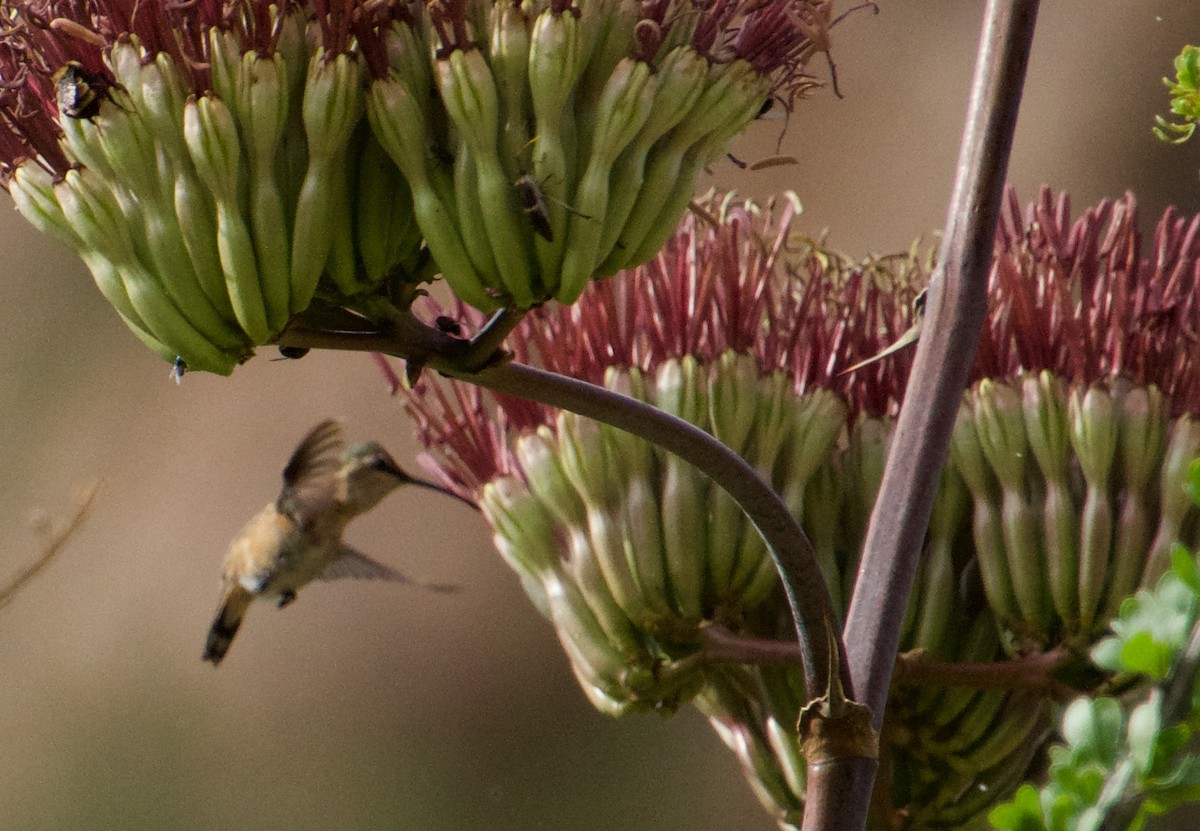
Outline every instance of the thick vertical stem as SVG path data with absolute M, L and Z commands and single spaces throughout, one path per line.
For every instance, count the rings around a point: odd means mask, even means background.
M 1038 0 L 989 0 L 943 246 L 931 283 L 926 317 L 906 398 L 920 406 L 902 407 L 882 484 L 870 523 L 844 635 L 855 699 L 870 706 L 876 730 L 882 723 L 900 630 L 956 414 L 974 356 L 986 310 L 986 294 L 995 230 L 1038 9 Z
M 869 707 L 875 731 L 881 730 L 902 624 L 953 426 L 986 313 L 986 291 L 994 234 L 1038 8 L 1038 0 L 989 0 L 987 8 L 943 246 L 930 287 L 928 306 L 906 399 L 921 405 L 902 408 L 870 525 L 843 636 L 851 677 L 851 698 Z M 858 830 L 865 828 L 877 759 L 857 757 L 815 770 L 811 762 L 804 831 Z

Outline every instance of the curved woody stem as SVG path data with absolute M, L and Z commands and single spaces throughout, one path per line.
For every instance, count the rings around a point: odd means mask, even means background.
M 580 380 L 505 360 L 494 351 L 482 356 L 481 344 L 498 342 L 493 332 L 510 330 L 513 314 L 500 313 L 492 320 L 497 329 L 485 328 L 486 341 L 465 341 L 423 324 L 410 314 L 394 313 L 391 328 L 365 327 L 363 318 L 349 317 L 342 326 L 327 317 L 311 326 L 304 315 L 298 316 L 279 338 L 278 345 L 384 353 L 478 386 L 576 413 L 632 433 L 670 451 L 705 473 L 740 505 L 762 535 L 780 574 L 796 628 L 807 688 L 816 694 L 844 688 L 844 664 L 830 599 L 809 540 L 777 493 L 743 459 L 704 430 L 641 401 Z

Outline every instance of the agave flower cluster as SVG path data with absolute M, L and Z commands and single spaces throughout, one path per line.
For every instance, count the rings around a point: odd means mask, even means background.
M 792 0 L 786 3 L 680 0 L 430 0 L 276 0 L 134 2 L 130 0 L 32 0 L 0 5 L 0 173 L 23 216 L 80 253 L 103 293 L 136 335 L 170 362 L 180 357 L 190 368 L 225 373 L 277 334 L 319 294 L 339 304 L 369 292 L 402 302 L 416 281 L 440 271 L 459 298 L 479 309 L 533 306 L 552 297 L 571 303 L 591 279 L 646 260 L 668 238 L 692 193 L 697 175 L 772 98 L 788 104 L 814 84 L 802 67 L 819 50 L 828 50 L 829 0 Z
M 1151 245 L 1142 245 L 1133 197 L 1100 204 L 1072 221 L 1068 201 L 1044 191 L 1023 216 L 1011 192 L 997 238 L 988 321 L 940 485 L 900 648 L 931 660 L 974 664 L 1094 639 L 1123 597 L 1158 576 L 1173 541 L 1200 542 L 1200 520 L 1183 491 L 1187 463 L 1200 452 L 1200 379 L 1194 359 L 1200 220 L 1163 216 Z M 494 530 L 496 546 L 555 629 L 588 698 L 605 713 L 674 708 L 690 698 L 738 755 L 756 792 L 784 825 L 797 822 L 803 805 L 804 761 L 794 730 L 807 695 L 797 668 L 726 663 L 715 632 L 786 640 L 791 626 L 770 559 L 753 529 L 725 494 L 680 461 L 614 429 L 507 397 L 489 405 L 475 388 L 426 380 L 408 395 L 408 406 L 444 480 L 478 500 Z M 845 611 L 911 358 L 907 352 L 841 375 L 894 340 L 913 323 L 913 301 L 929 276 L 929 262 L 917 253 L 852 263 L 792 231 L 795 201 L 762 207 L 726 196 L 687 218 L 658 257 L 615 280 L 591 286 L 576 306 L 538 309 L 508 343 L 516 357 L 632 394 L 702 426 L 752 463 L 786 500 L 812 541 L 839 614 Z M 883 738 L 890 783 L 882 801 L 917 827 L 960 825 L 976 817 L 1021 780 L 1047 734 L 1049 702 L 1031 691 L 910 686 L 896 688 Z

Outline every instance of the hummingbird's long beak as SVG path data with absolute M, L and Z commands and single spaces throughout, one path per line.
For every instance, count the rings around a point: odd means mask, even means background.
M 468 506 L 476 511 L 480 510 L 479 506 L 473 501 L 448 488 L 433 482 L 411 476 L 403 471 L 400 471 L 406 483 L 415 485 L 439 492 L 456 500 Z

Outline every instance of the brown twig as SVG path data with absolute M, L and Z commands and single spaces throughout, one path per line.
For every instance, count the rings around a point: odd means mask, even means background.
M 1034 691 L 1059 700 L 1066 700 L 1079 692 L 1056 678 L 1054 673 L 1070 660 L 1071 655 L 1066 649 L 1056 649 L 1043 653 L 1036 653 L 1007 661 L 963 663 L 932 660 L 917 651 L 898 655 L 892 679 L 893 686 L 908 685 L 969 688 L 979 690 L 997 689 Z M 753 665 L 800 665 L 800 653 L 795 643 L 739 635 L 722 626 L 713 624 L 700 629 L 701 652 L 707 661 Z
M 51 533 L 45 543 L 42 551 L 34 561 L 21 570 L 6 584 L 0 587 L 0 610 L 4 607 L 60 553 L 67 543 L 82 526 L 91 509 L 100 486 L 100 482 L 95 482 L 85 488 L 78 499 L 79 503 L 70 519 L 59 529 Z
M 1023 690 L 1037 692 L 1056 700 L 1066 700 L 1076 696 L 1080 693 L 1055 677 L 1055 672 L 1070 660 L 1071 654 L 1065 649 L 1054 649 L 1044 653 L 1036 653 L 1002 662 L 960 663 L 929 660 L 919 654 L 907 653 L 898 656 L 892 678 L 892 686 L 909 685 L 915 686 L 960 687 L 981 690 Z

